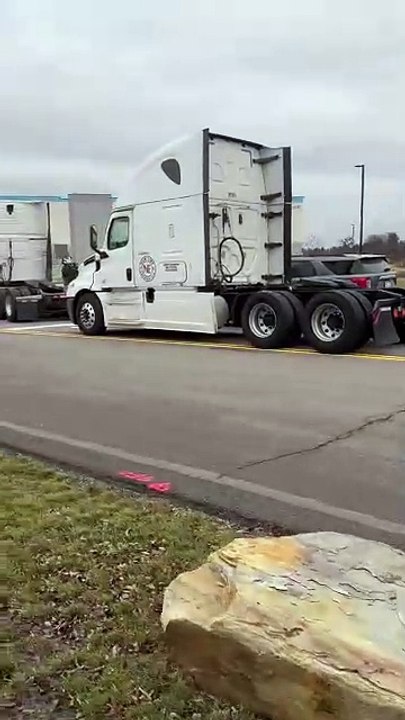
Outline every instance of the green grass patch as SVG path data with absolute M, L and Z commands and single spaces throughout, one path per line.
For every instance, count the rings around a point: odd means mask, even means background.
M 1 535 L 4 581 L 1 585 L 3 650 L 0 659 L 1 704 L 7 707 L 7 717 L 26 717 L 32 720 L 81 720 L 175 720 L 181 718 L 192 720 L 253 720 L 249 712 L 233 708 L 198 693 L 170 662 L 162 637 L 159 620 L 164 588 L 177 574 L 202 562 L 211 550 L 229 541 L 236 534 L 224 524 L 196 512 L 176 508 L 166 501 L 153 501 L 108 489 L 100 484 L 81 483 L 35 462 L 0 455 L 0 489 Z

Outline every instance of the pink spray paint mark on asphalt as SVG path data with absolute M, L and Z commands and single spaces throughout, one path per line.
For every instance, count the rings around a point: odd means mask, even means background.
M 160 493 L 167 493 L 171 491 L 171 483 L 167 482 L 155 482 L 154 476 L 142 473 L 138 473 L 127 471 L 122 471 L 118 473 L 119 477 L 124 479 L 133 481 L 142 484 L 146 485 L 149 490 Z
M 151 483 L 155 480 L 154 476 L 149 475 L 142 473 L 137 473 L 126 471 L 122 471 L 118 473 L 119 477 L 137 482 L 145 484 Z
M 171 483 L 167 482 L 158 482 L 156 483 L 152 483 L 148 485 L 148 489 L 152 490 L 155 492 L 163 493 L 167 493 L 171 491 Z

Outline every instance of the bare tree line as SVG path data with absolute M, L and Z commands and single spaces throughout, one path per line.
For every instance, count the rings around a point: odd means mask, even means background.
M 394 264 L 400 265 L 405 264 L 405 241 L 401 241 L 397 233 L 393 232 L 378 234 L 372 234 L 367 237 L 363 245 L 363 252 L 373 254 L 381 254 L 386 256 Z M 330 255 L 339 255 L 343 253 L 359 252 L 359 248 L 355 241 L 352 237 L 345 237 L 332 246 L 325 247 L 316 242 L 311 242 L 305 245 L 303 249 L 303 254 L 307 256 Z

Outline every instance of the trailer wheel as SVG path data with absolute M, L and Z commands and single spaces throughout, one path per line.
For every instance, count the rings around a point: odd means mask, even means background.
M 253 346 L 262 349 L 269 349 L 278 348 L 289 344 L 289 339 L 292 334 L 295 324 L 295 317 L 293 307 L 282 293 L 267 291 L 261 291 L 250 296 L 243 307 L 241 321 L 243 333 Z
M 346 291 L 335 290 L 316 294 L 307 304 L 305 310 L 305 335 L 310 345 L 320 352 L 325 353 L 337 354 L 354 351 L 360 348 L 364 342 L 367 322 L 364 311 L 356 297 Z
M 3 320 L 5 317 L 5 301 L 6 291 L 4 288 L 0 288 L 0 320 Z
M 10 288 L 6 291 L 5 300 L 5 314 L 6 318 L 9 322 L 13 323 L 17 322 L 17 307 L 16 298 L 19 294 L 18 288 Z
M 100 301 L 94 293 L 86 293 L 81 296 L 78 301 L 76 313 L 76 321 L 78 326 L 83 333 L 87 335 L 101 335 L 105 333 L 105 326 L 103 310 Z

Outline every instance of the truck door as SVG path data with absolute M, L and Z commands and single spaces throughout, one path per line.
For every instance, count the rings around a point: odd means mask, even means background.
M 142 297 L 141 291 L 135 287 L 133 264 L 132 212 L 117 212 L 112 216 L 107 229 L 104 247 L 104 256 L 101 261 L 101 266 L 94 278 L 94 290 L 103 293 L 103 301 L 108 323 L 137 323 L 141 320 Z

